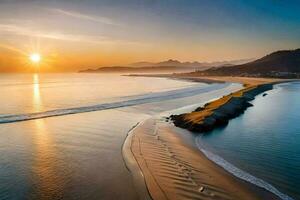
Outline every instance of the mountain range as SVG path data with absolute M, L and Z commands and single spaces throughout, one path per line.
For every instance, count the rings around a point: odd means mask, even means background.
M 268 77 L 276 77 L 291 78 L 295 78 L 299 77 L 300 73 L 300 49 L 293 50 L 287 50 L 277 51 L 263 57 L 254 61 L 243 64 L 230 66 L 224 66 L 211 68 L 199 73 L 205 75 L 211 75 L 234 76 L 245 76 Z
M 128 65 L 124 66 L 111 66 L 101 67 L 94 69 L 81 70 L 80 72 L 91 73 L 110 73 L 114 72 L 118 73 L 120 72 L 124 73 L 131 72 L 184 72 L 189 72 L 197 70 L 200 71 L 205 70 L 212 67 L 222 66 L 227 65 L 231 65 L 244 63 L 254 59 L 245 59 L 229 61 L 211 62 L 210 63 L 204 62 L 181 62 L 177 60 L 170 59 L 165 61 L 154 63 L 156 62 L 140 62 L 132 63 Z
M 134 67 L 145 67 L 164 66 L 185 67 L 198 67 L 202 68 L 215 67 L 225 65 L 231 65 L 242 64 L 253 60 L 255 59 L 245 59 L 226 61 L 208 62 L 200 62 L 196 61 L 192 62 L 181 62 L 177 60 L 169 59 L 170 60 L 154 63 L 156 62 L 138 62 L 130 64 L 129 66 Z

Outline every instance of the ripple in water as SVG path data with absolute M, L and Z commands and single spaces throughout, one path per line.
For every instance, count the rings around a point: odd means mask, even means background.
M 214 162 L 221 167 L 235 176 L 241 179 L 251 183 L 257 186 L 265 189 L 271 192 L 279 197 L 284 200 L 294 200 L 294 199 L 285 194 L 282 193 L 273 186 L 270 184 L 238 168 L 225 160 L 221 157 L 208 151 L 201 148 L 198 142 L 197 143 L 198 147 L 204 154 L 208 159 Z
M 237 176 L 272 192 L 283 199 L 300 199 L 300 126 L 299 122 L 300 116 L 300 85 L 298 81 L 294 83 L 287 83 L 278 85 L 264 97 L 260 95 L 251 103 L 255 106 L 246 110 L 244 114 L 230 121 L 226 127 L 216 129 L 210 133 L 197 136 L 196 141 L 201 151 L 210 159 L 220 165 L 231 173 Z

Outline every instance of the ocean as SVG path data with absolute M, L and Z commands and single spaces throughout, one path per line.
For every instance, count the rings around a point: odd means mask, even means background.
M 122 155 L 122 146 L 129 130 L 139 122 L 155 115 L 189 105 L 196 106 L 242 88 L 240 84 L 209 84 L 158 78 L 140 77 L 130 77 L 113 74 L 0 74 L 0 199 L 89 199 L 138 199 L 137 192 L 132 181 L 130 172 L 126 168 Z

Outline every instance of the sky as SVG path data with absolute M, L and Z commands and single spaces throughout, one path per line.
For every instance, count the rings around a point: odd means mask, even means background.
M 276 50 L 289 49 L 295 49 L 300 47 L 300 1 L 296 0 L 191 0 L 91 0 L 87 1 L 75 0 L 0 0 L 0 72 L 21 72 L 29 71 L 34 67 L 28 58 L 34 52 L 41 54 L 42 59 L 38 66 L 43 71 L 76 71 L 82 69 L 116 65 L 125 65 L 133 62 L 144 61 L 156 62 L 168 59 L 175 59 L 183 61 L 193 61 L 206 62 L 254 58 L 259 58 Z

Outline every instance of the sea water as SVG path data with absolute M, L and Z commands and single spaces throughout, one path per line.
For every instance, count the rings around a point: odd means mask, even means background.
M 124 163 L 121 150 L 128 131 L 139 122 L 161 112 L 192 104 L 202 103 L 240 89 L 242 85 L 236 84 L 208 84 L 158 78 L 132 77 L 104 74 L 0 74 L 0 199 L 14 199 L 18 200 L 31 199 L 139 199 L 130 174 Z
M 203 135 L 199 135 L 196 140 L 199 147 L 209 158 L 233 174 L 241 178 L 256 184 L 275 193 L 283 199 L 300 199 L 300 101 L 300 82 L 294 82 L 277 85 L 273 90 L 267 92 L 268 96 L 259 95 L 252 103 L 254 106 L 247 109 L 244 114 L 230 121 L 226 127 L 219 128 L 210 133 Z

